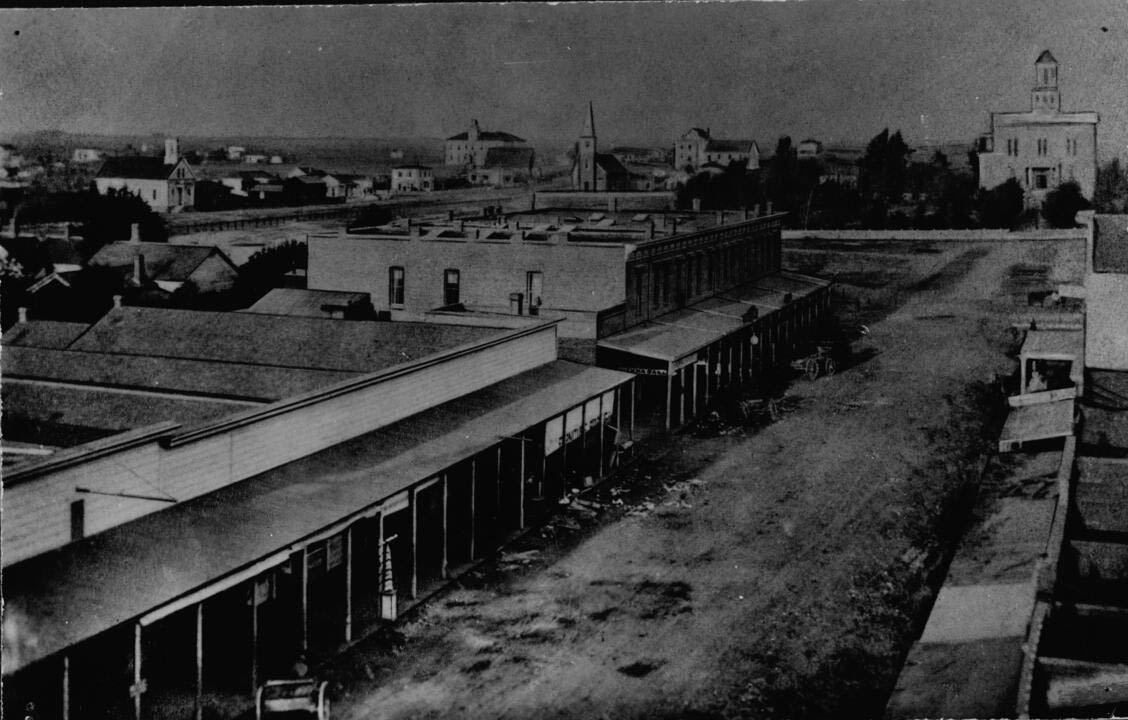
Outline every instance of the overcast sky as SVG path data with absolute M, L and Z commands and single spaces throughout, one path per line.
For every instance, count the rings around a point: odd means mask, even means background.
M 501 129 L 534 139 L 571 139 L 579 133 L 587 100 L 595 103 L 597 132 L 606 141 L 671 140 L 692 125 L 711 126 L 715 137 L 752 138 L 771 145 L 780 134 L 836 141 L 865 140 L 884 127 L 901 128 L 910 142 L 969 141 L 987 128 L 989 110 L 1028 110 L 1034 58 L 1046 47 L 1058 58 L 1064 108 L 1099 111 L 1101 153 L 1128 155 L 1128 1 L 935 0 L 927 2 L 648 3 L 216 8 L 0 11 L 0 133 L 53 128 L 71 132 L 403 137 L 446 136 L 462 130 L 476 117 L 485 129 Z

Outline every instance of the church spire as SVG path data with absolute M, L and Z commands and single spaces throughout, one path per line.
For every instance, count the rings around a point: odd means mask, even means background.
M 589 101 L 588 113 L 585 118 L 584 128 L 581 137 L 588 138 L 595 138 L 593 103 Z

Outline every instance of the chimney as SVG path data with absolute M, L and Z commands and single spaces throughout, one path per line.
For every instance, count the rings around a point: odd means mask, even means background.
M 28 323 L 28 308 L 24 307 L 18 307 L 18 323 Z
M 758 203 L 754 205 L 753 210 L 753 217 L 759 217 L 760 215 L 761 207 L 759 203 Z
M 693 212 L 700 212 L 701 208 L 701 198 L 692 198 L 692 206 Z
M 139 286 L 143 284 L 144 278 L 144 256 L 141 254 L 136 254 L 133 259 L 133 283 Z
M 131 231 L 130 242 L 134 244 L 138 244 L 142 241 L 140 239 L 139 224 L 134 222 L 131 226 Z
M 113 306 L 116 310 L 122 308 L 123 296 L 119 294 L 115 294 L 113 297 Z
M 716 212 L 716 221 L 719 226 L 724 223 L 725 214 L 723 209 Z
M 765 214 L 768 215 L 772 214 L 773 210 L 773 204 L 771 200 L 768 200 L 766 204 L 766 210 Z
M 179 146 L 179 142 L 178 138 L 169 138 L 165 140 L 165 146 L 164 165 L 173 165 L 177 163 L 180 157 Z
M 742 219 L 744 220 L 748 220 L 749 218 L 749 212 L 747 206 L 743 206 L 742 209 Z

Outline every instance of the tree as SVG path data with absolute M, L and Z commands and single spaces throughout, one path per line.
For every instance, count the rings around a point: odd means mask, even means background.
M 859 175 L 859 189 L 868 199 L 888 205 L 898 203 L 907 186 L 908 174 L 907 159 L 911 152 L 903 140 L 899 130 L 890 135 L 887 128 L 871 139 L 867 146 L 866 152 L 860 162 Z
M 978 214 L 980 223 L 983 227 L 994 228 L 1010 228 L 1017 224 L 1023 213 L 1024 207 L 1024 192 L 1019 182 L 1014 177 L 989 190 L 982 190 L 977 197 Z
M 239 274 L 232 292 L 232 304 L 236 307 L 246 307 L 259 299 L 271 289 L 280 286 L 285 275 L 294 270 L 307 268 L 307 247 L 305 243 L 293 239 L 259 251 L 252 255 L 245 264 L 240 267 Z
M 1119 158 L 1114 158 L 1098 168 L 1094 191 L 1093 204 L 1097 212 L 1113 214 L 1128 213 L 1128 170 L 1122 168 Z
M 1057 228 L 1071 228 L 1077 226 L 1075 217 L 1078 212 L 1093 206 L 1082 194 L 1079 185 L 1075 182 L 1067 182 L 1046 194 L 1042 207 L 1042 215 L 1051 226 Z

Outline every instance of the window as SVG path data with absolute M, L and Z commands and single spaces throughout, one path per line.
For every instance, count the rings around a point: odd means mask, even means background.
M 526 273 L 526 286 L 528 302 L 529 314 L 533 315 L 537 314 L 539 308 L 543 302 L 543 273 L 539 271 L 530 271 Z
M 460 303 L 460 271 L 456 269 L 448 269 L 444 271 L 443 292 L 443 304 L 447 306 Z
M 85 535 L 84 527 L 85 521 L 84 500 L 76 500 L 71 503 L 70 508 L 70 522 L 71 542 L 82 539 Z
M 394 266 L 389 268 L 389 305 L 396 307 L 403 307 L 404 303 L 404 297 L 405 275 L 404 268 L 399 266 Z

